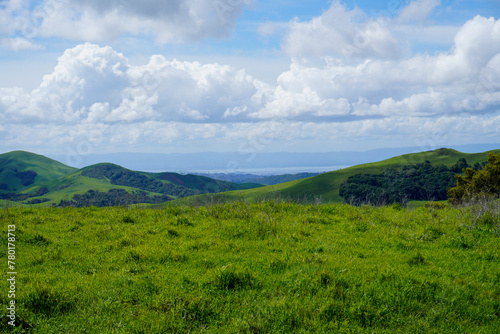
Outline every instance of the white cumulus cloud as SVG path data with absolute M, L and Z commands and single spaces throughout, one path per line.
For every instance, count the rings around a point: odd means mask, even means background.
M 292 58 L 293 62 L 289 70 L 283 73 L 278 79 L 278 85 L 272 97 L 262 109 L 251 115 L 256 118 L 291 117 L 306 116 L 317 121 L 326 116 L 341 116 L 354 118 L 360 116 L 372 117 L 417 116 L 427 116 L 446 115 L 465 112 L 470 113 L 496 112 L 500 110 L 500 78 L 498 68 L 500 56 L 500 20 L 478 16 L 463 25 L 455 35 L 453 47 L 449 51 L 433 55 L 419 54 L 402 59 L 392 59 L 378 58 L 347 62 L 332 49 L 329 54 L 325 49 L 322 64 L 314 60 Z M 317 35 L 314 30 L 311 35 Z
M 364 59 L 373 57 L 380 58 L 391 58 L 398 57 L 406 51 L 392 35 L 385 20 L 370 19 L 359 9 L 350 10 L 336 0 L 326 12 L 308 22 L 295 21 L 291 23 L 290 33 L 286 37 L 283 44 L 284 50 L 293 57 L 297 59 L 330 56 L 347 60 L 354 59 Z
M 17 39 L 7 39 L 2 42 L 2 46 L 14 49 L 34 49 L 31 39 L 38 37 L 58 37 L 77 41 L 100 42 L 112 40 L 127 34 L 152 36 L 158 43 L 173 43 L 194 42 L 210 37 L 225 37 L 231 33 L 237 19 L 246 5 L 250 4 L 252 0 L 216 0 L 212 1 L 198 0 L 157 0 L 89 1 L 69 0 L 65 1 L 55 0 L 29 1 L 7 0 L 0 5 L 0 36 L 18 35 Z
M 58 63 L 53 72 L 43 77 L 39 87 L 28 93 L 20 89 L 5 88 L 0 90 L 0 115 L 7 120 L 24 122 L 47 121 L 58 123 L 91 122 L 111 123 L 116 122 L 158 121 L 211 122 L 239 121 L 249 112 L 258 109 L 265 98 L 265 92 L 270 89 L 267 85 L 254 79 L 242 70 L 237 70 L 227 65 L 205 64 L 194 62 L 169 61 L 162 56 L 152 56 L 148 64 L 140 66 L 131 66 L 127 58 L 110 47 L 103 47 L 87 43 L 69 49 L 58 59 Z
M 0 88 L 0 138 L 5 147 L 19 147 L 26 143 L 36 146 L 60 147 L 83 151 L 90 147 L 106 150 L 157 150 L 169 146 L 176 148 L 191 146 L 191 150 L 219 149 L 225 145 L 234 145 L 229 150 L 259 151 L 272 147 L 292 147 L 300 143 L 338 143 L 352 146 L 357 143 L 435 146 L 466 143 L 473 138 L 486 142 L 498 140 L 500 125 L 500 20 L 477 16 L 456 29 L 447 30 L 442 34 L 449 39 L 450 49 L 436 53 L 409 53 L 406 45 L 400 43 L 401 33 L 414 22 L 403 17 L 413 12 L 420 29 L 425 29 L 426 21 L 439 1 L 413 1 L 391 22 L 372 19 L 358 9 L 350 10 L 336 1 L 321 15 L 307 22 L 293 21 L 282 46 L 291 58 L 290 68 L 279 75 L 274 86 L 259 81 L 245 71 L 224 64 L 177 60 L 155 55 L 141 65 L 133 65 L 126 56 L 109 47 L 86 43 L 66 50 L 59 58 L 53 71 L 44 76 L 39 86 L 31 91 L 13 87 Z M 147 2 L 139 12 L 133 12 L 140 2 L 128 1 L 119 10 L 105 2 L 90 1 L 84 4 L 68 1 L 67 6 L 79 7 L 75 15 L 60 20 L 84 21 L 86 15 L 97 15 L 102 18 L 132 15 L 153 22 L 163 16 L 151 11 L 154 1 Z M 207 4 L 194 1 L 165 3 L 159 11 L 165 15 L 169 10 L 186 11 L 185 20 L 197 18 L 201 27 L 214 18 L 207 19 L 196 11 Z M 97 36 L 106 25 L 98 20 L 94 30 L 85 32 Z M 51 22 L 49 18 L 38 27 L 48 35 Z M 136 32 L 158 34 L 142 25 Z M 364 36 L 371 39 L 356 44 L 356 39 Z M 71 7 L 66 7 L 54 13 L 54 25 L 59 12 Z M 129 34 L 135 28 L 131 17 Z M 190 34 L 187 28 L 179 34 Z M 194 33 L 190 38 L 202 38 Z

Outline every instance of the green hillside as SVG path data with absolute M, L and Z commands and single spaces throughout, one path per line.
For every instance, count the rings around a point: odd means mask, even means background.
M 404 166 L 415 165 L 428 161 L 433 165 L 453 166 L 460 159 L 465 159 L 470 166 L 487 161 L 487 153 L 468 154 L 449 149 L 439 149 L 432 151 L 404 155 L 377 162 L 363 164 L 323 174 L 317 176 L 264 187 L 258 184 L 237 184 L 197 175 L 184 175 L 173 173 L 149 173 L 130 170 L 117 165 L 106 163 L 97 164 L 77 170 L 40 155 L 20 151 L 12 152 L 0 155 L 0 199 L 14 201 L 16 205 L 59 205 L 96 206 L 127 205 L 135 203 L 145 203 L 156 204 L 173 200 L 197 204 L 242 200 L 254 202 L 270 198 L 279 198 L 309 202 L 317 200 L 334 203 L 342 202 L 339 192 L 340 185 L 349 177 L 358 174 L 379 174 L 391 169 L 400 169 Z M 1 205 L 10 204 L 4 200 Z
M 59 204 L 61 200 L 70 201 L 75 194 L 84 194 L 92 190 L 102 192 L 107 192 L 113 189 L 122 189 L 131 192 L 137 191 L 136 188 L 112 184 L 109 180 L 103 179 L 99 179 L 82 176 L 82 170 L 77 170 L 77 171 L 56 180 L 42 184 L 40 188 L 45 188 L 49 191 L 42 196 L 33 198 L 35 199 L 49 199 L 48 204 Z M 34 187 L 26 192 L 35 190 Z
M 190 174 L 184 175 L 175 173 L 165 172 L 166 173 L 147 174 L 157 179 L 171 182 L 175 184 L 184 186 L 190 189 L 202 191 L 202 192 L 215 193 L 226 191 L 250 189 L 263 186 L 255 182 L 238 184 L 231 182 L 216 180 L 208 177 Z
M 216 196 L 216 201 L 221 202 L 235 200 L 243 200 L 253 202 L 269 198 L 274 198 L 278 197 L 295 200 L 304 201 L 313 201 L 316 199 L 320 199 L 325 202 L 338 203 L 343 201 L 339 194 L 339 189 L 342 182 L 350 176 L 362 173 L 369 174 L 379 174 L 391 168 L 396 169 L 409 165 L 414 165 L 428 161 L 433 165 L 440 165 L 451 166 L 457 163 L 460 158 L 465 158 L 469 166 L 487 161 L 487 152 L 470 154 L 461 152 L 451 149 L 442 148 L 436 150 L 399 156 L 377 162 L 363 164 L 323 174 L 313 177 L 260 188 L 241 191 L 235 191 L 223 193 Z M 206 194 L 190 199 L 186 199 L 194 202 L 199 201 L 214 200 L 214 198 L 208 198 Z M 499 153 L 500 150 L 495 150 L 494 153 Z
M 13 152 L 4 154 L 0 171 L 3 191 L 0 195 L 1 205 L 11 205 L 20 205 L 24 204 L 50 206 L 48 205 L 99 206 L 127 205 L 138 203 L 159 203 L 179 198 L 201 194 L 253 188 L 262 186 L 258 184 L 237 184 L 194 175 L 184 175 L 173 173 L 149 173 L 130 170 L 111 163 L 102 163 L 86 167 L 79 170 L 64 165 L 42 156 L 26 152 Z
M 77 170 L 77 169 L 65 165 L 59 162 L 43 156 L 28 152 L 20 151 L 14 151 L 0 155 L 0 192 L 19 191 L 50 181 L 52 181 Z

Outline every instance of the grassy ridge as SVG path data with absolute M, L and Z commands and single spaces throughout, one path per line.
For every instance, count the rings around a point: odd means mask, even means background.
M 17 151 L 0 155 L 0 193 L 26 195 L 31 197 L 13 202 L 2 201 L 0 205 L 22 206 L 34 201 L 44 201 L 34 206 L 48 206 L 60 204 L 61 200 L 68 201 L 72 200 L 75 194 L 83 195 L 90 190 L 105 193 L 112 189 L 122 189 L 130 193 L 145 193 L 147 197 L 161 196 L 162 200 L 173 199 L 203 193 L 212 193 L 224 191 L 254 188 L 262 185 L 256 184 L 237 184 L 195 175 L 184 175 L 173 173 L 149 173 L 130 170 L 117 165 L 106 163 L 97 164 L 80 169 L 71 168 L 51 159 L 27 152 Z M 35 196 L 39 190 L 43 190 L 39 196 Z
M 40 155 L 22 151 L 15 151 L 0 155 L 0 184 L 6 184 L 10 190 L 15 189 L 19 191 L 47 182 L 52 181 L 77 170 L 77 169 L 65 165 L 56 161 Z M 35 179 L 35 183 L 25 186 L 21 183 L 21 179 L 16 175 L 18 171 L 21 172 L 29 170 L 33 171 L 38 174 Z
M 255 189 L 229 192 L 218 195 L 214 197 L 217 201 L 243 200 L 251 202 L 257 201 L 263 198 L 272 198 L 279 197 L 302 201 L 314 201 L 315 198 L 320 198 L 323 202 L 339 203 L 343 201 L 339 194 L 340 184 L 350 176 L 361 173 L 374 174 L 378 174 L 390 168 L 398 169 L 406 165 L 414 165 L 428 160 L 434 165 L 442 164 L 448 166 L 455 164 L 461 158 L 465 158 L 468 164 L 472 165 L 483 162 L 487 160 L 487 152 L 479 153 L 469 154 L 450 149 L 439 149 L 432 151 L 404 155 L 377 162 L 363 164 L 323 174 L 309 178 Z M 202 195 L 192 199 L 187 199 L 187 201 L 210 201 L 210 196 Z M 500 150 L 495 150 L 494 153 L 499 153 Z
M 441 149 L 432 151 L 400 156 L 378 162 L 363 164 L 309 178 L 263 187 L 257 184 L 237 184 L 194 175 L 182 175 L 174 173 L 149 173 L 133 171 L 113 164 L 99 164 L 76 170 L 44 157 L 25 152 L 16 152 L 0 155 L 0 185 L 7 185 L 11 189 L 20 189 L 23 194 L 34 194 L 43 187 L 48 189 L 48 194 L 32 197 L 25 204 L 35 200 L 49 200 L 35 206 L 49 206 L 58 203 L 62 200 L 71 200 L 74 194 L 83 194 L 90 190 L 106 192 L 112 189 L 123 189 L 131 193 L 144 190 L 149 197 L 164 195 L 174 199 L 179 198 L 178 203 L 212 203 L 236 201 L 256 202 L 272 198 L 284 198 L 304 202 L 313 202 L 319 199 L 324 202 L 339 203 L 343 201 L 339 194 L 339 187 L 349 176 L 361 173 L 378 174 L 390 168 L 399 168 L 406 165 L 421 163 L 428 159 L 434 165 L 442 164 L 450 166 L 456 163 L 458 159 L 465 158 L 470 165 L 486 161 L 486 153 L 468 154 L 449 149 Z M 16 175 L 16 171 L 25 171 L 32 170 L 38 173 L 33 184 L 24 187 L 20 177 Z M 7 191 L 0 189 L 0 194 Z
M 16 224 L 17 261 L 17 324 L 34 333 L 284 333 L 423 332 L 430 333 L 495 333 L 500 327 L 500 230 L 498 203 L 491 208 L 421 208 L 412 210 L 395 207 L 353 207 L 346 205 L 300 205 L 283 202 L 270 201 L 257 204 L 234 203 L 195 208 L 171 206 L 159 210 L 118 208 L 12 209 L 0 211 L 0 219 L 4 232 L 9 224 Z M 9 330 L 5 318 L 7 295 L 1 294 L 1 333 Z M 6 252 L 1 252 L 0 259 L 6 264 Z M 3 292 L 8 290 L 7 281 L 3 280 Z M 6 250 L 6 238 L 2 238 L 2 248 Z
M 43 204 L 43 206 L 52 205 L 52 203 L 57 204 L 62 200 L 70 200 L 74 194 L 82 194 L 90 190 L 97 190 L 102 192 L 106 192 L 112 189 L 123 189 L 132 192 L 138 190 L 132 187 L 111 184 L 108 180 L 102 180 L 81 176 L 82 171 L 80 170 L 53 181 L 40 185 L 49 188 L 49 194 L 39 197 L 33 197 L 36 198 L 50 198 L 50 201 Z M 34 191 L 38 188 L 32 188 L 26 191 Z M 149 192 L 147 193 L 154 194 Z

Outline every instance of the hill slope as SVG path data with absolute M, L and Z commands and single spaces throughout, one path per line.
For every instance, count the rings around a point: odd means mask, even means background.
M 46 182 L 55 180 L 61 177 L 77 170 L 77 169 L 65 165 L 59 162 L 43 156 L 28 152 L 20 151 L 14 151 L 0 155 L 0 191 L 21 191 Z
M 487 152 L 470 154 L 460 152 L 455 150 L 442 148 L 437 150 L 411 154 L 407 154 L 376 162 L 363 164 L 323 174 L 313 177 L 255 189 L 228 192 L 217 195 L 217 201 L 224 201 L 242 199 L 251 202 L 259 201 L 260 199 L 281 197 L 296 200 L 313 200 L 319 197 L 322 201 L 335 203 L 342 202 L 342 198 L 339 195 L 339 189 L 342 182 L 350 176 L 362 173 L 369 174 L 379 174 L 391 168 L 396 169 L 406 166 L 421 163 L 427 160 L 433 165 L 439 165 L 452 166 L 461 158 L 465 158 L 469 166 L 487 161 Z M 194 201 L 204 201 L 203 195 L 192 199 Z M 499 153 L 500 149 L 491 152 Z
M 24 152 L 10 152 L 0 156 L 0 193 L 0 200 L 8 200 L 24 204 L 62 205 L 87 206 L 91 205 L 98 206 L 125 205 L 137 203 L 158 203 L 178 198 L 200 194 L 254 188 L 262 185 L 257 184 L 237 184 L 195 175 L 184 175 L 173 173 L 150 173 L 133 171 L 111 163 L 102 163 L 86 167 L 79 170 L 69 167 L 40 155 Z

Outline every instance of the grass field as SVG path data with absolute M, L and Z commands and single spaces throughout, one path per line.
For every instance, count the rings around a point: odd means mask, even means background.
M 2 280 L 0 332 L 57 333 L 405 333 L 498 333 L 500 326 L 500 230 L 498 202 L 486 207 L 450 208 L 439 204 L 418 208 L 352 206 L 336 204 L 322 205 L 302 205 L 276 201 L 268 201 L 257 204 L 233 203 L 201 207 L 169 206 L 161 209 L 141 208 L 13 208 L 0 210 L 3 235 L 1 261 L 7 272 L 7 225 L 15 225 L 16 265 L 16 328 L 8 325 L 7 310 L 9 285 L 6 279 Z

